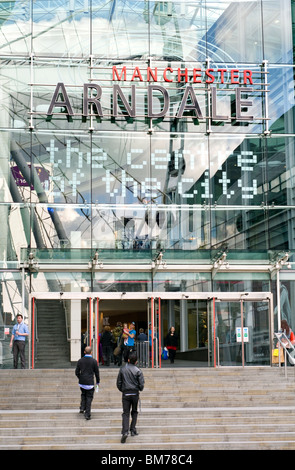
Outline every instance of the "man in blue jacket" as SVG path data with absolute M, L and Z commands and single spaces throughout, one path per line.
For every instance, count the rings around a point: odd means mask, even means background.
M 130 325 L 130 328 L 128 333 L 126 333 L 128 337 L 126 342 L 124 344 L 124 349 L 123 354 L 124 360 L 127 364 L 128 360 L 128 358 L 130 353 L 135 350 L 135 336 L 136 338 L 135 324 L 133 321 Z
M 96 360 L 92 356 L 92 350 L 90 346 L 85 347 L 85 354 L 83 358 L 79 359 L 76 368 L 75 373 L 79 380 L 79 384 L 81 391 L 81 396 L 80 413 L 84 413 L 85 419 L 90 421 L 91 417 L 91 405 L 93 400 L 94 392 L 94 375 L 96 379 L 97 386 L 100 382 L 100 378 L 98 364 Z

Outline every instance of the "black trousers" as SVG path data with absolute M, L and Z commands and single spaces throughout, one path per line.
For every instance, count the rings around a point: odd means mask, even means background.
M 18 365 L 19 356 L 20 354 L 21 364 L 21 368 L 24 369 L 25 369 L 25 341 L 15 340 L 13 342 L 13 352 L 14 368 L 17 369 Z
M 80 386 L 81 392 L 81 396 L 80 411 L 84 411 L 85 413 L 85 417 L 90 417 L 91 415 L 91 405 L 93 400 L 94 392 L 94 386 L 93 388 L 88 390 L 81 387 Z
M 103 353 L 104 365 L 108 366 L 110 365 L 111 357 L 113 350 L 114 349 L 110 346 L 103 346 Z
M 172 349 L 168 349 L 169 351 L 169 355 L 170 363 L 174 363 L 175 355 L 176 357 L 176 350 Z
M 133 395 L 128 395 L 122 394 L 122 404 L 123 408 L 122 419 L 122 434 L 127 434 L 129 430 L 130 413 L 131 411 L 131 420 L 130 431 L 135 431 L 136 427 L 138 412 L 137 410 L 139 398 L 139 394 Z
M 128 346 L 124 345 L 123 352 L 124 363 L 125 362 L 127 363 L 128 362 L 129 354 L 133 351 L 135 351 L 135 346 Z

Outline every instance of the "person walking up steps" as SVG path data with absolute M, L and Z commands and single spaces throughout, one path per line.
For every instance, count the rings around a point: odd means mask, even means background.
M 78 360 L 76 368 L 75 373 L 79 380 L 79 385 L 81 390 L 81 394 L 80 413 L 84 413 L 85 419 L 90 421 L 91 417 L 91 405 L 93 400 L 94 392 L 94 375 L 96 379 L 96 384 L 99 385 L 100 381 L 99 368 L 96 360 L 92 356 L 92 350 L 90 346 L 86 346 L 85 351 L 85 356 Z
M 131 436 L 135 436 L 138 435 L 136 428 L 137 418 L 138 414 L 137 407 L 138 409 L 139 394 L 144 388 L 144 377 L 142 371 L 136 366 L 137 362 L 137 356 L 136 352 L 131 352 L 128 358 L 128 362 L 120 368 L 117 378 L 117 387 L 122 394 L 122 405 L 123 409 L 122 418 L 122 434 L 121 443 L 125 443 L 128 436 L 129 431 L 130 411 L 131 413 L 131 421 L 130 428 Z

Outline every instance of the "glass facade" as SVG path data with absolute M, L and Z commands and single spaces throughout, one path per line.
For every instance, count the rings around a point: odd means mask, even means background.
M 0 1 L 0 91 L 1 95 L 0 140 L 0 205 L 2 228 L 0 233 L 2 353 L 2 364 L 9 366 L 7 342 L 16 314 L 21 311 L 31 324 L 31 299 L 34 294 L 64 291 L 102 293 L 123 292 L 148 293 L 213 293 L 269 292 L 274 295 L 268 318 L 256 318 L 261 309 L 255 302 L 245 310 L 245 319 L 252 317 L 256 344 L 262 331 L 267 331 L 267 342 L 271 348 L 271 331 L 279 329 L 279 320 L 286 317 L 295 330 L 293 283 L 295 270 L 294 197 L 294 2 L 290 0 L 215 1 L 207 0 L 143 1 L 129 0 L 25 0 L 21 1 Z M 176 324 L 180 339 L 179 351 L 184 355 L 207 347 L 215 321 L 231 330 L 237 310 L 234 305 L 215 307 L 213 316 L 207 299 L 165 304 L 162 329 L 166 332 L 172 319 Z M 287 315 L 277 294 L 282 287 L 288 298 L 290 310 Z M 262 363 L 270 363 L 269 351 L 263 355 Z M 221 345 L 227 336 L 215 333 Z

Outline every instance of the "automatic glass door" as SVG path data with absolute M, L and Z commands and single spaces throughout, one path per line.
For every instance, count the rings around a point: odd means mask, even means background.
M 247 366 L 270 365 L 271 353 L 271 337 L 272 339 L 271 326 L 270 303 L 268 299 L 254 300 L 221 300 L 215 299 L 212 310 L 212 365 L 217 366 Z

